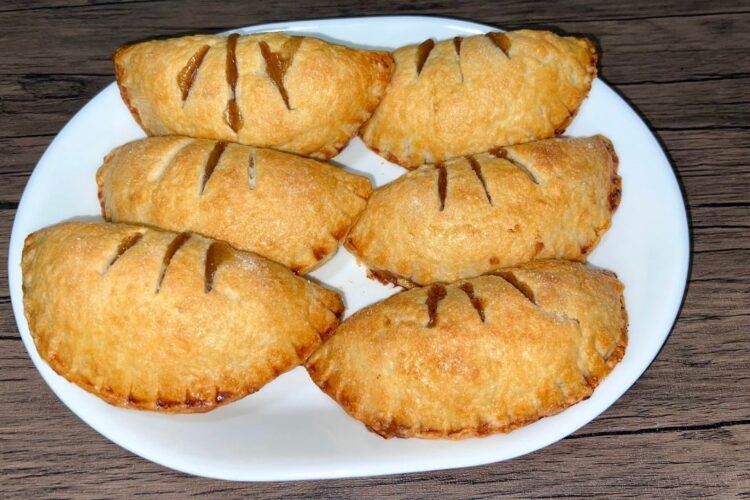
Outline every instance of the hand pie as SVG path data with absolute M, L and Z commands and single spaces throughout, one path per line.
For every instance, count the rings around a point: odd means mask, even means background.
M 193 231 L 228 242 L 237 248 L 255 252 L 288 266 L 298 272 L 306 272 L 331 256 L 366 203 L 372 189 L 368 180 L 328 164 L 284 153 L 235 144 L 172 136 L 144 139 L 121 146 L 108 155 L 96 176 L 103 214 L 106 220 L 149 225 L 175 231 Z
M 495 147 L 548 138 L 563 132 L 586 96 L 596 75 L 596 50 L 588 39 L 559 36 L 547 31 L 521 30 L 503 33 L 498 32 L 437 42 L 427 40 L 421 44 L 400 48 L 393 53 L 396 65 L 391 82 L 379 107 L 360 132 L 364 142 L 389 160 L 408 168 L 414 168 L 425 163 L 436 163 L 455 157 L 483 152 Z
M 262 33 L 250 35 L 210 36 L 202 35 L 144 42 L 120 48 L 113 57 L 117 81 L 124 101 L 137 121 L 149 135 L 182 135 L 229 141 L 276 149 L 321 159 L 331 158 L 354 136 L 376 107 L 390 78 L 393 63 L 389 53 L 359 50 L 329 43 L 316 38 L 291 36 L 280 33 Z
M 286 268 L 254 254 L 237 251 L 225 243 L 185 233 L 175 234 L 135 226 L 98 223 L 70 222 L 43 229 L 26 237 L 22 260 L 25 317 L 40 356 L 61 376 L 116 406 L 166 412 L 204 412 L 259 390 L 264 384 L 301 363 L 337 325 L 344 308 L 339 295 L 294 275 Z
M 352 316 L 308 359 L 307 368 L 314 382 L 350 414 L 382 437 L 463 438 L 509 431 L 558 412 L 590 396 L 597 385 L 623 357 L 627 341 L 627 315 L 623 304 L 622 286 L 613 273 L 588 268 L 581 264 L 562 261 L 541 261 L 445 286 L 438 284 L 397 294 Z
M 578 139 L 552 139 L 504 148 L 418 169 L 375 191 L 346 241 L 347 248 L 370 268 L 372 276 L 407 287 L 435 282 L 450 282 L 536 259 L 556 258 L 583 260 L 610 225 L 612 215 L 620 201 L 620 179 L 617 173 L 618 162 L 610 141 L 602 136 Z

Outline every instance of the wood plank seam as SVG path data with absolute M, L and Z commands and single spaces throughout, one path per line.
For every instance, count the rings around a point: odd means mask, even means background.
M 717 429 L 742 425 L 750 425 L 750 419 L 743 420 L 723 421 L 708 424 L 704 424 L 684 426 L 677 426 L 650 428 L 616 431 L 605 431 L 568 435 L 564 440 L 615 436 L 623 436 L 645 434 L 651 434 L 667 432 L 677 432 L 700 431 Z

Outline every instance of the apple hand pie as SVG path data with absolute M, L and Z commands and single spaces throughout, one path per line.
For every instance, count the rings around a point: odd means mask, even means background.
M 121 146 L 108 155 L 96 176 L 103 213 L 106 220 L 149 225 L 175 231 L 191 231 L 226 241 L 237 248 L 255 252 L 288 266 L 297 272 L 307 272 L 334 254 L 339 244 L 364 207 L 372 189 L 369 180 L 328 164 L 290 154 L 215 141 L 171 136 L 143 139 Z
M 561 36 L 545 31 L 520 30 L 505 33 L 495 32 L 464 38 L 460 37 L 435 43 L 430 39 L 421 44 L 400 48 L 393 53 L 396 66 L 385 96 L 374 114 L 361 130 L 361 136 L 366 144 L 389 160 L 408 168 L 414 168 L 425 163 L 437 163 L 455 157 L 482 152 L 496 147 L 547 138 L 562 133 L 570 122 L 589 91 L 596 74 L 597 55 L 594 45 L 587 39 Z
M 623 356 L 627 342 L 627 320 L 621 284 L 613 273 L 566 261 L 539 261 L 448 285 L 437 285 L 403 292 L 360 311 L 341 324 L 335 332 L 307 361 L 308 372 L 315 383 L 355 418 L 383 437 L 461 438 L 506 432 L 556 413 L 590 396 L 602 379 L 606 377 Z
M 182 135 L 228 141 L 276 149 L 325 160 L 337 154 L 357 132 L 379 103 L 391 74 L 393 62 L 389 53 L 359 50 L 310 37 L 291 36 L 281 33 L 260 34 L 219 36 L 201 35 L 144 42 L 120 48 L 113 57 L 117 81 L 123 99 L 136 120 L 149 135 Z
M 258 390 L 270 380 L 304 362 L 337 325 L 344 309 L 339 295 L 293 274 L 287 268 L 256 255 L 235 250 L 226 243 L 186 233 L 169 233 L 137 226 L 101 223 L 69 222 L 43 229 L 26 237 L 22 260 L 25 317 L 40 356 L 60 375 L 115 406 L 166 412 L 204 412 Z
M 619 203 L 621 186 L 617 172 L 618 162 L 610 141 L 602 136 L 574 139 L 560 138 L 496 149 L 492 151 L 418 169 L 375 191 L 346 241 L 347 248 L 369 267 L 372 277 L 408 287 L 436 282 L 450 282 L 536 259 L 559 258 L 583 261 L 610 225 L 612 215 Z

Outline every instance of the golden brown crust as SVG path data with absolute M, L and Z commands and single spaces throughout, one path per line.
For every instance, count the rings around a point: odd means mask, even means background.
M 149 135 L 182 135 L 229 141 L 276 149 L 327 160 L 345 146 L 376 108 L 390 79 L 393 62 L 389 53 L 359 50 L 329 43 L 312 37 L 294 37 L 279 33 L 262 33 L 238 37 L 233 53 L 224 36 L 201 35 L 145 42 L 119 48 L 113 58 L 118 85 L 123 99 L 136 120 Z
M 617 158 L 608 139 L 602 136 L 574 139 L 552 139 L 508 147 L 488 153 L 446 162 L 439 168 L 424 166 L 375 191 L 346 240 L 346 247 L 371 269 L 392 276 L 388 281 L 407 287 L 410 282 L 419 285 L 435 282 L 450 282 L 536 259 L 559 258 L 583 261 L 610 225 L 612 214 L 619 204 L 620 182 L 617 172 Z
M 58 374 L 114 405 L 163 412 L 205 412 L 256 391 L 269 381 L 303 362 L 337 324 L 344 310 L 339 295 L 293 275 L 288 269 L 254 254 L 237 251 L 226 245 L 220 262 L 214 266 L 211 289 L 207 293 L 204 272 L 207 251 L 213 241 L 194 235 L 180 235 L 134 226 L 116 224 L 69 222 L 43 229 L 26 237 L 22 262 L 25 317 L 39 353 Z
M 372 190 L 369 180 L 328 164 L 284 153 L 234 144 L 172 136 L 133 141 L 110 152 L 96 175 L 103 215 L 109 221 L 151 225 L 173 231 L 191 231 L 226 241 L 239 249 L 253 251 L 304 273 L 329 259 L 365 205 Z
M 403 292 L 356 313 L 338 327 L 334 335 L 310 356 L 306 365 L 313 381 L 350 414 L 382 437 L 463 438 L 509 431 L 558 412 L 588 397 L 621 359 L 627 344 L 627 320 L 620 281 L 611 273 L 564 261 L 541 261 L 445 286 L 439 285 Z
M 502 40 L 493 40 L 494 33 L 464 38 L 459 44 L 453 39 L 437 42 L 429 52 L 420 72 L 416 71 L 422 45 L 402 47 L 394 52 L 395 68 L 384 98 L 373 116 L 362 128 L 360 135 L 369 147 L 389 160 L 408 168 L 415 168 L 425 163 L 436 163 L 460 156 L 479 153 L 495 147 L 548 138 L 562 133 L 573 118 L 596 77 L 596 49 L 588 39 L 560 36 L 544 31 L 519 30 L 502 34 Z

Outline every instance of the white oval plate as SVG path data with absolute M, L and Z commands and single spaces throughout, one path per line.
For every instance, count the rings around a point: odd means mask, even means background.
M 94 176 L 105 154 L 114 147 L 144 135 L 123 104 L 115 84 L 111 84 L 80 110 L 55 138 L 35 168 L 22 197 L 13 227 L 9 258 L 9 278 L 13 307 L 22 339 L 36 367 L 52 390 L 76 415 L 113 442 L 149 460 L 188 473 L 222 479 L 259 481 L 349 477 L 464 467 L 513 458 L 554 443 L 589 422 L 616 401 L 647 368 L 668 336 L 682 301 L 689 263 L 689 237 L 684 203 L 670 164 L 651 132 L 632 109 L 601 80 L 597 80 L 567 134 L 575 137 L 603 133 L 612 140 L 620 159 L 620 171 L 623 181 L 623 199 L 612 226 L 590 258 L 591 263 L 615 271 L 625 285 L 626 304 L 630 317 L 629 344 L 624 359 L 588 399 L 555 416 L 544 419 L 508 434 L 460 441 L 384 440 L 350 417 L 312 383 L 302 367 L 280 377 L 252 396 L 207 414 L 170 416 L 122 409 L 108 405 L 54 373 L 38 356 L 23 313 L 20 262 L 24 237 L 39 228 L 74 217 L 100 215 Z M 361 47 L 391 48 L 422 41 L 483 33 L 497 28 L 453 19 L 429 17 L 372 17 L 268 24 L 239 30 L 244 32 L 278 30 L 312 35 Z M 364 271 L 343 248 L 335 258 L 314 273 L 315 277 L 344 292 L 350 313 L 397 291 L 367 279 Z M 357 138 L 334 160 L 356 171 L 367 173 L 380 186 L 405 172 L 367 150 Z

